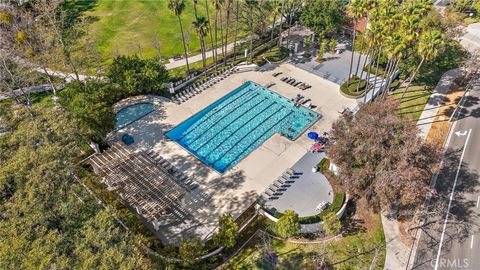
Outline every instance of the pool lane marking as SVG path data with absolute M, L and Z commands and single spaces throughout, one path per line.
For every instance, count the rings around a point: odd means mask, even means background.
M 262 110 L 255 114 L 246 121 L 227 136 L 213 149 L 203 156 L 206 158 L 214 151 L 223 144 L 226 140 L 231 139 L 231 136 L 237 132 L 243 127 L 244 127 L 254 119 L 258 116 L 264 112 L 273 105 L 278 103 L 275 102 L 272 102 L 271 104 L 267 106 L 264 110 Z M 227 130 L 231 125 L 229 125 L 223 130 Z M 243 114 L 243 115 L 244 116 L 246 113 Z
M 196 140 L 202 136 L 208 131 L 210 130 L 212 126 L 214 126 L 221 121 L 226 117 L 231 115 L 234 112 L 241 108 L 245 108 L 245 106 L 244 105 L 258 97 L 262 95 L 257 95 L 253 97 L 250 100 L 245 103 L 243 103 L 240 105 L 236 107 L 227 114 L 226 114 L 219 118 L 210 125 L 211 126 L 207 128 L 198 135 L 193 138 L 190 139 L 190 141 Z M 262 102 L 267 99 L 266 98 L 262 99 L 251 107 L 253 108 L 248 109 L 247 112 L 251 109 L 255 108 L 258 104 L 262 103 Z M 240 114 L 237 118 L 241 116 L 243 114 Z M 233 122 L 235 120 L 234 118 Z
M 256 103 L 251 107 L 236 117 L 226 124 L 226 126 L 221 126 L 222 130 L 229 126 L 234 122 L 243 116 L 244 116 L 245 113 L 247 113 L 258 106 L 258 105 L 263 103 L 266 100 L 268 100 L 268 98 L 265 98 Z M 201 148 L 207 144 L 216 137 L 217 133 L 214 133 L 214 136 L 208 139 L 199 146 L 194 149 L 194 151 L 198 151 Z M 194 139 L 198 139 L 203 136 L 206 132 L 210 130 L 210 128 L 208 128 L 198 136 Z M 225 118 L 223 116 L 222 118 L 215 122 L 214 125 L 215 125 Z M 237 108 L 244 107 L 246 106 L 241 106 Z
M 244 96 L 245 94 L 249 93 L 256 94 L 249 98 L 254 98 L 259 95 L 259 94 L 250 89 L 248 89 L 248 90 L 244 92 L 230 101 L 221 108 L 221 109 L 214 112 L 204 119 L 203 120 L 201 123 L 195 122 L 196 125 L 192 129 L 188 131 L 179 138 L 180 139 L 186 136 L 191 132 L 200 126 L 209 119 L 213 116 L 215 115 L 223 109 L 232 104 L 240 98 Z M 234 110 L 239 107 L 236 107 L 232 110 Z
M 439 266 L 439 261 L 441 253 L 442 247 L 443 242 L 447 224 L 450 210 L 457 182 L 464 156 L 471 133 L 472 129 L 469 129 L 467 137 L 463 147 L 463 150 L 461 155 L 459 164 L 457 170 L 454 182 L 450 196 L 449 202 L 448 204 L 447 211 L 440 240 L 439 248 L 437 254 L 435 266 L 435 270 L 437 270 Z

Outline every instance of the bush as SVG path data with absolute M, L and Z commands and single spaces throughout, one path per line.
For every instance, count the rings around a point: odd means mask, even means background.
M 366 85 L 367 82 L 354 75 L 346 82 L 342 84 L 340 88 L 343 93 L 350 96 L 358 96 L 362 95 L 365 91 Z M 357 92 L 357 88 L 358 86 L 358 90 Z
M 280 218 L 276 224 L 276 231 L 277 233 L 280 237 L 285 238 L 291 237 L 297 235 L 300 231 L 301 227 L 300 227 L 298 215 L 292 210 L 286 210 L 284 215 Z
M 330 163 L 329 159 L 325 158 L 324 158 L 318 163 L 317 167 L 318 171 L 320 171 L 322 173 L 326 172 L 329 169 Z

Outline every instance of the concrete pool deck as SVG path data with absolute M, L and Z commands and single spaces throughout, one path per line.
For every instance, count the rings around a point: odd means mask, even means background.
M 321 202 L 332 203 L 333 199 L 333 191 L 332 187 L 325 176 L 319 172 L 313 172 L 311 167 L 316 167 L 319 162 L 325 157 L 325 153 L 315 153 L 307 152 L 302 158 L 295 163 L 292 167 L 298 177 L 289 187 L 286 187 L 282 194 L 275 199 L 268 200 L 263 206 L 274 214 L 275 210 L 283 213 L 287 210 L 293 210 L 301 217 L 311 216 L 321 213 L 315 209 Z
M 170 102 L 164 102 L 162 98 L 158 98 L 157 110 L 113 134 L 116 140 L 126 131 L 135 138 L 135 143 L 130 146 L 132 150 L 154 150 L 178 168 L 200 184 L 200 187 L 182 200 L 182 207 L 192 215 L 183 222 L 176 222 L 169 226 L 162 227 L 158 233 L 162 239 L 168 242 L 174 242 L 180 238 L 194 235 L 204 240 L 210 236 L 217 226 L 218 216 L 229 213 L 237 217 L 255 202 L 259 194 L 288 168 L 292 167 L 305 153 L 313 143 L 304 135 L 300 136 L 297 140 L 292 141 L 276 133 L 235 166 L 223 174 L 218 173 L 197 159 L 181 146 L 174 142 L 167 139 L 163 134 L 194 114 L 206 107 L 248 80 L 263 85 L 270 83 L 276 83 L 270 89 L 287 98 L 292 98 L 300 94 L 312 100 L 312 104 L 316 106 L 313 110 L 319 112 L 323 117 L 306 131 L 315 131 L 321 133 L 330 129 L 332 123 L 339 117 L 339 112 L 346 108 L 353 109 L 357 104 L 356 100 L 347 98 L 340 94 L 338 85 L 289 64 L 267 65 L 258 71 L 252 71 L 235 74 L 218 83 L 180 105 Z M 312 85 L 310 89 L 303 91 L 279 80 L 284 76 L 289 76 Z M 281 76 L 275 77 L 271 76 L 276 72 L 282 72 Z

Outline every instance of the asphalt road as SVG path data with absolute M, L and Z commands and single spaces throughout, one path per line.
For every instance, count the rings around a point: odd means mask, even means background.
M 480 269 L 480 80 L 478 80 L 462 101 L 458 113 L 458 119 L 453 125 L 447 141 L 446 152 L 444 159 L 444 164 L 435 182 L 435 187 L 438 193 L 431 201 L 425 225 L 420 233 L 418 245 L 412 269 Z

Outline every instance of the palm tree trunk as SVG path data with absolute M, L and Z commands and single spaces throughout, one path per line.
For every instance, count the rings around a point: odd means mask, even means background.
M 195 0 L 193 3 L 194 9 L 194 13 L 195 19 L 198 19 L 197 7 L 197 3 Z
M 371 61 L 368 66 L 367 73 L 366 77 L 367 77 L 366 83 L 366 87 L 367 91 L 369 87 L 373 85 L 372 90 L 373 92 L 375 89 L 375 83 L 370 83 L 371 68 L 373 63 L 375 62 Z M 377 55 L 378 51 L 379 50 L 374 49 L 371 55 L 373 59 Z M 366 103 L 367 95 L 368 92 L 366 92 L 364 96 L 364 103 Z M 363 70 L 365 67 L 362 69 Z M 376 76 L 375 79 L 376 81 Z
M 366 63 L 371 50 L 371 47 L 369 47 L 367 51 L 366 57 L 366 61 L 365 59 L 364 64 L 362 68 L 361 73 L 359 77 L 360 81 L 361 80 L 364 72 L 365 63 Z M 359 91 L 360 83 L 358 83 L 357 86 L 356 92 L 358 92 Z M 368 81 L 368 76 L 367 78 L 367 83 Z
M 228 39 L 229 29 L 230 11 L 230 0 L 227 0 L 226 13 L 226 18 L 225 43 L 225 53 L 227 56 L 228 48 Z M 224 61 L 224 65 L 225 67 L 227 62 L 227 58 L 225 55 Z
M 220 33 L 221 45 L 222 57 L 225 58 L 224 42 L 223 27 L 223 16 L 221 8 L 219 11 L 220 17 Z
M 352 45 L 352 50 L 350 64 L 349 73 L 347 83 L 347 87 L 349 86 L 350 82 L 351 75 L 352 71 L 353 63 L 355 48 L 356 30 L 356 26 L 357 22 L 358 21 L 354 20 L 353 34 Z
M 280 24 L 279 29 L 280 27 L 280 32 L 278 42 L 278 46 L 280 46 L 282 41 L 283 24 L 284 12 L 285 0 L 282 0 L 282 4 L 280 18 L 281 16 Z
M 236 61 L 237 51 L 237 43 L 238 31 L 239 13 L 239 0 L 237 0 L 236 3 L 236 14 L 235 18 L 236 22 L 235 28 L 234 43 L 234 61 Z
M 374 87 L 375 87 L 377 82 L 378 76 L 379 66 L 380 58 L 382 54 L 382 52 L 383 42 L 379 49 L 376 61 L 376 69 L 375 73 Z M 373 90 L 372 93 L 372 100 L 373 102 L 375 92 L 374 94 Z M 382 89 L 381 86 L 383 85 L 380 85 L 380 90 Z
M 254 35 L 253 26 L 253 6 L 250 6 L 250 10 L 249 14 L 250 16 L 250 28 L 251 32 L 250 37 L 250 62 L 252 62 L 253 56 L 253 33 Z
M 356 68 L 354 76 L 355 74 L 357 77 L 359 66 L 360 66 L 361 58 L 364 47 L 364 38 L 362 37 L 360 48 L 360 50 L 358 54 L 359 54 L 358 56 Z
M 290 37 L 290 31 L 293 15 L 293 11 L 291 15 L 290 13 L 289 20 L 287 34 L 287 48 L 289 47 Z
M 214 44 L 215 60 L 215 66 L 217 65 L 218 57 L 217 51 L 218 43 L 217 37 L 218 39 L 217 32 L 217 26 L 218 14 L 218 10 L 216 7 L 215 11 L 214 24 L 214 38 L 215 46 Z
M 403 92 L 400 99 L 404 99 L 403 98 L 407 91 L 414 79 L 417 73 L 423 64 L 425 59 L 425 57 L 422 57 L 421 61 L 414 72 L 409 79 L 408 83 Z
M 180 17 L 181 16 L 177 16 L 177 17 L 180 27 L 181 34 L 183 46 L 184 48 L 184 54 L 186 62 L 187 72 L 187 76 L 190 72 L 188 60 L 187 49 L 185 41 L 184 33 L 182 23 Z
M 386 99 L 387 93 L 389 91 L 389 87 L 391 83 L 391 78 L 393 75 L 400 60 L 393 59 L 393 60 L 389 69 L 387 73 L 387 75 L 385 79 L 386 80 L 385 89 L 384 93 L 383 98 Z
M 270 42 L 274 41 L 273 40 L 275 25 L 277 14 L 278 13 L 274 12 L 274 15 L 272 24 L 271 29 Z
M 216 52 L 214 50 L 213 34 L 211 30 L 210 23 L 209 10 L 208 5 L 208 1 L 206 0 L 205 3 L 206 12 L 208 23 L 209 32 L 210 36 L 211 49 L 212 51 L 212 56 L 216 64 Z M 215 66 L 215 71 L 217 68 L 215 64 Z
M 206 60 L 206 49 L 205 36 L 203 36 L 201 37 L 202 51 L 203 51 L 202 54 L 202 58 L 204 71 L 208 70 L 207 69 Z

